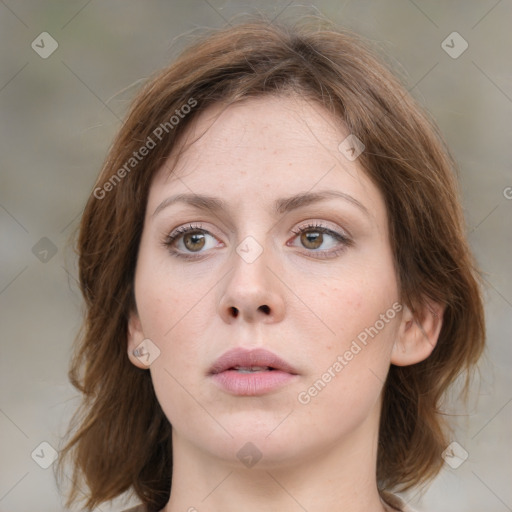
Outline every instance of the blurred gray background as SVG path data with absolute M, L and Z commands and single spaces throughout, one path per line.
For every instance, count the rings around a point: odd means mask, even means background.
M 60 436 L 77 404 L 77 395 L 66 379 L 72 343 L 81 322 L 82 306 L 75 279 L 76 267 L 70 241 L 109 146 L 123 118 L 131 97 L 145 78 L 168 63 L 189 40 L 187 34 L 200 27 L 222 27 L 237 14 L 260 11 L 281 22 L 316 13 L 367 36 L 381 47 L 415 96 L 431 111 L 461 168 L 460 180 L 470 241 L 486 279 L 488 348 L 467 414 L 456 406 L 458 425 L 452 438 L 470 455 L 457 469 L 445 464 L 441 475 L 427 491 L 406 497 L 419 511 L 512 511 L 511 427 L 512 409 L 511 335 L 512 283 L 509 270 L 512 247 L 512 139 L 512 2 L 508 0 L 453 1 L 389 0 L 318 0 L 314 2 L 218 0 L 70 0 L 66 1 L 0 0 L 0 226 L 1 248 L 0 291 L 1 351 L 0 419 L 0 512 L 64 511 L 51 468 L 51 447 L 58 448 Z M 119 502 L 100 510 L 121 510 L 124 505 Z

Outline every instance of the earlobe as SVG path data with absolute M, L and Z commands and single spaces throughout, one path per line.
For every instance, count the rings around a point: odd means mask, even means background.
M 404 307 L 401 324 L 399 329 L 398 338 L 394 344 L 391 356 L 391 363 L 398 366 L 406 366 L 418 363 L 428 358 L 436 346 L 442 326 L 444 306 L 428 301 L 425 304 L 420 314 L 415 316 L 407 306 Z
M 145 365 L 144 365 L 137 355 L 137 348 L 145 338 L 140 320 L 137 312 L 132 311 L 128 320 L 127 349 L 129 359 L 136 367 L 143 369 L 149 368 Z

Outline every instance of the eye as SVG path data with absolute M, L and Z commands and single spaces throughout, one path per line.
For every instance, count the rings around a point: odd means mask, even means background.
M 189 255 L 200 253 L 217 246 L 220 242 L 211 234 L 200 226 L 191 225 L 179 227 L 166 237 L 164 244 L 174 254 L 178 256 L 189 257 Z
M 297 236 L 292 241 L 286 244 L 297 247 L 298 243 L 310 253 L 314 253 L 319 252 L 318 256 L 325 257 L 334 256 L 343 250 L 352 243 L 351 239 L 346 235 L 328 228 L 320 224 L 310 224 L 291 231 Z

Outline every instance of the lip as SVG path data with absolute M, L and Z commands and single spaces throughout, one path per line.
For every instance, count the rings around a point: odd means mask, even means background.
M 240 396 L 255 396 L 269 393 L 285 385 L 295 378 L 299 374 L 294 367 L 275 354 L 265 349 L 257 349 L 249 350 L 241 348 L 236 348 L 228 351 L 216 360 L 210 369 L 209 374 L 215 383 L 228 393 Z M 248 368 L 253 367 L 267 367 L 271 369 L 249 373 L 241 373 L 236 367 Z

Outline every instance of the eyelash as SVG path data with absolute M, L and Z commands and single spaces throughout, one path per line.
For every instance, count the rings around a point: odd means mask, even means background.
M 186 234 L 190 232 L 196 232 L 204 234 L 210 234 L 207 230 L 203 229 L 202 225 L 198 225 L 188 224 L 190 225 L 185 225 L 178 228 L 168 235 L 166 237 L 164 241 L 164 246 L 174 255 L 180 258 L 187 260 L 195 260 L 202 256 L 201 254 L 188 253 L 184 253 L 174 248 L 173 245 L 181 237 Z
M 343 245 L 335 250 L 304 250 L 308 255 L 317 258 L 323 259 L 335 257 L 344 251 L 348 247 L 353 246 L 353 241 L 347 235 L 334 231 L 319 223 L 303 225 L 290 231 L 297 237 L 308 231 L 314 231 L 329 235 L 334 239 Z M 184 235 L 191 232 L 195 232 L 212 235 L 211 233 L 203 228 L 200 224 L 196 225 L 190 224 L 178 228 L 165 237 L 163 244 L 173 255 L 186 260 L 196 260 L 202 257 L 202 253 L 183 253 L 172 246 Z
M 341 247 L 334 250 L 306 250 L 307 254 L 316 258 L 325 259 L 334 257 L 340 254 L 348 247 L 353 245 L 353 240 L 346 235 L 335 231 L 319 223 L 310 223 L 290 231 L 298 237 L 303 233 L 310 231 L 317 232 L 331 236 L 332 238 L 341 243 Z

